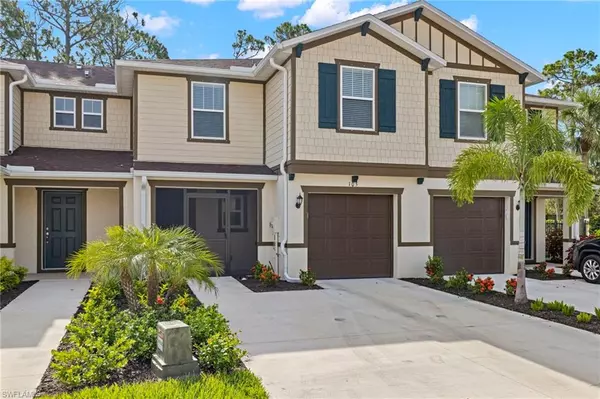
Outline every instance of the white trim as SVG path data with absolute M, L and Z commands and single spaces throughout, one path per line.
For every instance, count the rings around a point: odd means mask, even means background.
M 72 97 L 58 96 L 53 96 L 53 113 L 54 111 L 53 120 L 53 127 L 60 128 L 76 128 L 76 102 L 77 104 L 76 98 Z M 73 114 L 73 125 L 58 125 L 56 121 L 56 117 L 57 113 L 66 114 Z M 73 101 L 73 111 L 57 110 L 56 105 L 56 99 L 71 100 Z
M 276 181 L 278 177 L 277 175 L 244 174 L 224 173 L 185 172 L 154 171 L 140 170 L 133 170 L 133 176 L 145 176 L 150 178 L 181 179 L 190 179 L 222 181 Z
M 563 100 L 538 96 L 537 95 L 525 94 L 525 105 L 543 108 L 546 107 L 557 107 L 559 110 L 571 108 L 580 108 L 582 105 L 578 103 L 567 100 Z
M 483 83 L 470 82 L 458 81 L 457 90 L 457 132 L 458 130 L 457 139 L 474 140 L 487 140 L 487 133 L 484 125 L 483 129 L 484 137 L 475 137 L 469 136 L 461 137 L 460 120 L 461 111 L 475 113 L 483 114 L 488 97 L 488 88 L 487 84 Z M 461 108 L 460 101 L 461 98 L 460 93 L 460 89 L 461 85 L 482 86 L 485 88 L 484 95 L 484 109 L 478 110 L 473 109 Z
M 226 85 L 221 83 L 217 83 L 197 81 L 192 81 L 191 84 L 190 97 L 191 95 L 190 102 L 191 111 L 190 114 L 190 121 L 191 127 L 190 138 L 209 140 L 221 141 L 226 140 L 227 124 L 226 112 L 227 104 L 227 94 Z M 198 136 L 194 134 L 194 111 L 203 112 L 207 112 L 222 113 L 223 117 L 223 132 L 222 137 L 214 137 L 204 136 L 200 135 Z M 223 88 L 223 110 L 212 109 L 194 108 L 194 85 L 213 86 L 219 86 Z
M 374 68 L 357 67 L 349 65 L 340 65 L 340 116 L 340 124 L 342 129 L 350 130 L 363 131 L 375 131 L 375 110 L 376 112 L 375 101 L 376 74 Z M 363 70 L 372 72 L 372 98 L 363 97 L 344 96 L 343 91 L 343 69 L 352 69 Z M 372 117 L 372 123 L 371 128 L 356 127 L 352 127 L 344 126 L 343 111 L 343 99 L 353 99 L 365 101 L 371 101 Z
M 133 178 L 133 174 L 130 172 L 88 172 L 66 171 L 37 171 L 32 167 L 16 166 L 8 164 L 3 170 L 12 177 L 21 177 L 25 178 L 29 177 L 36 178 L 74 178 L 72 179 L 83 178 L 110 179 L 129 179 Z
M 104 119 L 103 115 L 104 111 L 104 101 L 100 99 L 86 98 L 82 98 L 82 109 L 81 107 L 82 114 L 81 125 L 82 129 L 87 129 L 100 130 L 104 129 Z M 100 102 L 101 108 L 100 113 L 91 112 L 87 112 L 86 113 L 84 103 L 86 101 Z M 100 127 L 93 127 L 85 126 L 85 116 L 87 115 L 96 116 L 100 116 Z

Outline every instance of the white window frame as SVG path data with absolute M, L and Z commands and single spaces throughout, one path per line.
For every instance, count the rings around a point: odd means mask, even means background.
M 53 99 L 53 127 L 58 128 L 76 128 L 76 109 L 77 103 L 76 98 L 72 97 L 55 96 Z M 56 103 L 57 99 L 73 100 L 73 111 L 69 111 L 57 110 Z M 57 113 L 66 114 L 73 114 L 73 125 L 58 125 L 56 119 Z
M 190 121 L 191 127 L 190 138 L 195 139 L 209 140 L 220 141 L 226 140 L 227 124 L 227 117 L 226 113 L 227 105 L 227 94 L 226 85 L 221 83 L 204 82 L 200 81 L 191 82 L 190 99 L 190 105 L 191 109 L 190 116 Z M 223 114 L 223 132 L 222 137 L 217 137 L 199 136 L 195 135 L 194 130 L 194 111 L 209 112 L 215 112 Z M 194 88 L 196 85 L 211 86 L 221 86 L 223 89 L 223 110 L 217 110 L 198 108 L 194 108 Z
M 376 95 L 375 87 L 377 76 L 374 68 L 369 68 L 359 67 L 348 65 L 340 65 L 340 116 L 339 114 L 341 128 L 345 130 L 362 131 L 375 131 L 375 124 L 376 118 L 375 111 L 375 93 Z M 372 71 L 373 75 L 372 86 L 372 90 L 373 96 L 372 98 L 349 96 L 343 96 L 343 69 L 352 69 L 367 70 Z M 343 113 L 343 107 L 344 99 L 351 99 L 371 101 L 372 103 L 372 128 L 364 128 L 350 127 L 344 126 Z
M 104 119 L 103 115 L 104 111 L 104 101 L 100 99 L 88 98 L 83 98 L 81 103 L 82 119 L 81 118 L 82 129 L 99 130 L 104 130 Z M 100 102 L 101 106 L 101 113 L 89 112 L 85 112 L 85 107 L 84 105 L 85 101 L 93 101 Z M 100 127 L 91 127 L 85 126 L 85 115 L 93 115 L 100 116 L 100 120 L 101 122 Z
M 460 118 L 461 112 L 465 112 L 478 113 L 482 114 L 485 109 L 485 104 L 487 103 L 488 93 L 488 84 L 475 82 L 458 81 L 457 94 L 457 122 L 458 138 L 461 139 L 468 140 L 483 141 L 487 140 L 487 133 L 484 123 L 483 129 L 484 137 L 474 137 L 470 136 L 462 137 L 461 135 L 460 122 Z M 484 88 L 484 110 L 465 109 L 461 108 L 461 100 L 460 91 L 462 85 L 483 86 Z

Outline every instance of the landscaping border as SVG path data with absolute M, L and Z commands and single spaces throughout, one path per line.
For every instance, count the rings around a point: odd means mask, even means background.
M 15 299 L 29 288 L 40 280 L 29 280 L 27 281 L 21 281 L 18 286 L 10 290 L 0 293 L 0 310 L 7 306 L 9 304 Z
M 435 284 L 430 279 L 424 278 L 402 278 L 401 280 L 418 285 L 480 302 L 513 311 L 565 325 L 600 335 L 600 319 L 594 316 L 590 323 L 580 323 L 576 321 L 577 314 L 582 313 L 577 311 L 571 316 L 567 316 L 560 312 L 545 309 L 540 311 L 533 311 L 530 304 L 534 301 L 528 300 L 527 304 L 519 305 L 514 304 L 514 297 L 495 291 L 483 294 L 475 294 L 468 290 L 460 290 L 451 288 L 447 288 L 444 284 Z
M 577 277 L 569 276 L 557 273 L 556 272 L 552 278 L 546 278 L 544 274 L 540 272 L 533 270 L 526 270 L 526 277 L 529 278 L 544 281 L 567 280 L 582 280 L 582 278 L 581 277 Z
M 268 286 L 257 280 L 252 278 L 242 277 L 234 277 L 238 282 L 253 292 L 258 293 L 270 292 L 293 291 L 318 290 L 323 289 L 323 288 L 317 285 L 309 286 L 303 284 L 291 283 L 282 280 L 277 282 L 275 285 Z

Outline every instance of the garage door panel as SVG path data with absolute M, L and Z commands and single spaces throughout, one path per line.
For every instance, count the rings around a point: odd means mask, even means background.
M 324 194 L 310 194 L 308 201 L 308 252 L 309 264 L 319 278 L 347 278 L 392 276 L 392 205 L 391 196 Z
M 452 274 L 463 267 L 473 273 L 497 273 L 502 272 L 503 245 L 503 198 L 476 198 L 474 203 L 459 207 L 450 198 L 442 197 L 436 197 L 433 204 L 434 218 L 434 254 L 442 257 L 446 274 Z

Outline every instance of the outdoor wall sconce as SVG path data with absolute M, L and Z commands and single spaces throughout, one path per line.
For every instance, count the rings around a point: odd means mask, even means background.
M 417 179 L 417 183 L 418 185 L 422 185 L 424 182 L 424 177 L 418 177 Z
M 354 175 L 351 177 L 351 181 L 350 186 L 355 187 L 357 186 L 359 177 L 360 176 Z
M 298 210 L 302 205 L 303 201 L 303 198 L 301 194 L 299 194 L 296 198 L 296 203 L 295 205 Z

